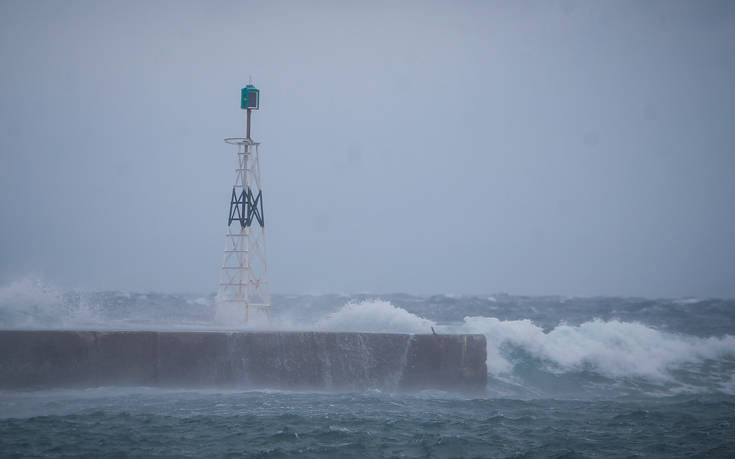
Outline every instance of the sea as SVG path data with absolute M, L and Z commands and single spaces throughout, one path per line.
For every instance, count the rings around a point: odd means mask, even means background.
M 247 327 L 296 330 L 432 333 L 482 333 L 487 339 L 488 384 L 483 394 L 468 396 L 449 392 L 387 393 L 375 389 L 345 393 L 281 391 L 265 387 L 236 390 L 181 390 L 144 387 L 0 391 L 0 457 L 548 457 L 735 457 L 735 300 L 710 298 L 661 298 L 526 296 L 501 293 L 482 295 L 358 294 L 273 295 L 271 323 L 254 320 Z M 169 330 L 237 330 L 241 312 L 224 309 L 212 294 L 182 294 L 116 291 L 94 292 L 59 289 L 35 280 L 20 280 L 0 287 L 0 329 Z

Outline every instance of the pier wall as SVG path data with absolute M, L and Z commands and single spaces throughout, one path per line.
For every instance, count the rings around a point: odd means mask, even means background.
M 479 335 L 428 335 L 316 332 L 193 332 L 117 331 L 0 331 L 0 389 L 25 390 L 33 389 L 110 386 L 143 386 L 185 388 L 255 388 L 331 390 L 340 391 L 375 389 L 398 392 L 434 389 L 474 393 L 484 391 L 487 380 L 485 336 Z

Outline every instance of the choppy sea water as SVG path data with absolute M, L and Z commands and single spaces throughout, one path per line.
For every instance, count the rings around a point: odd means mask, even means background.
M 735 300 L 683 299 L 526 297 L 501 294 L 482 296 L 430 295 L 275 295 L 273 324 L 250 324 L 274 328 L 425 333 L 433 326 L 439 332 L 483 333 L 488 339 L 488 384 L 485 396 L 472 398 L 441 392 L 394 394 L 369 391 L 362 393 L 309 393 L 260 390 L 224 391 L 192 391 L 107 387 L 84 390 L 64 390 L 0 392 L 0 457 L 56 456 L 121 457 L 129 456 L 396 457 L 733 457 L 735 449 Z M 27 280 L 0 287 L 0 329 L 230 329 L 239 312 L 218 309 L 212 295 L 183 295 L 152 293 L 62 291 Z
M 369 392 L 350 394 L 255 392 L 164 391 L 151 389 L 117 389 L 106 388 L 81 391 L 52 391 L 1 395 L 0 448 L 4 457 L 52 456 L 175 456 L 210 457 L 250 455 L 264 457 L 294 456 L 365 457 L 511 457 L 540 456 L 569 457 L 644 457 L 727 456 L 735 452 L 735 401 L 726 397 L 682 397 L 636 400 L 521 400 L 501 398 L 467 399 L 444 393 L 396 395 Z

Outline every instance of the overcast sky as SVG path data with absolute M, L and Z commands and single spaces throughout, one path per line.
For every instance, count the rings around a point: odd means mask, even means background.
M 0 1 L 0 282 L 32 276 L 73 288 L 147 290 L 169 292 L 214 292 L 217 287 L 236 150 L 221 139 L 244 134 L 244 114 L 239 107 L 239 92 L 251 76 L 261 91 L 261 110 L 254 115 L 253 137 L 262 143 L 262 173 L 272 291 L 278 293 L 356 292 L 471 293 L 735 297 L 735 1 L 351 2 L 160 2 Z

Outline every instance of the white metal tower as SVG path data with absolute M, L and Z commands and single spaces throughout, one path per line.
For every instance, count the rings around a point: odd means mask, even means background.
M 251 110 L 259 110 L 259 90 L 249 84 L 241 91 L 241 108 L 247 110 L 247 129 L 245 138 L 228 138 L 224 141 L 237 146 L 237 162 L 227 225 L 224 255 L 216 303 L 233 305 L 244 309 L 244 319 L 247 324 L 251 307 L 263 312 L 270 322 L 270 300 L 268 284 L 262 189 L 261 185 L 259 155 L 259 143 L 252 140 L 250 133 Z

